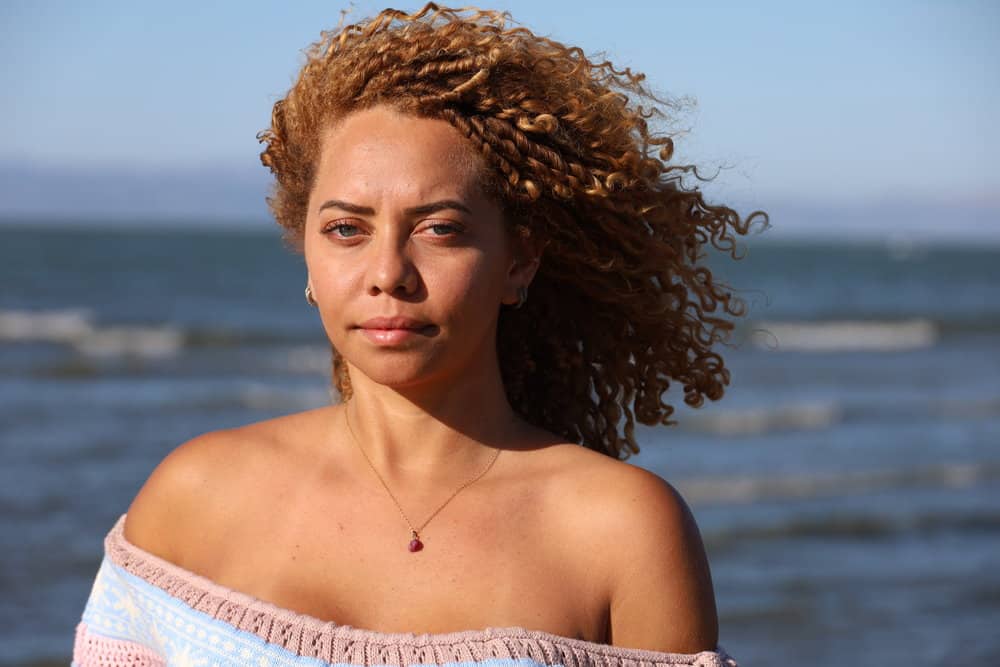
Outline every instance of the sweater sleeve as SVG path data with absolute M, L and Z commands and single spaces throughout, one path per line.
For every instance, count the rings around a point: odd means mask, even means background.
M 130 582 L 125 578 L 121 577 L 105 556 L 98 571 L 80 621 L 76 627 L 71 667 L 103 667 L 113 665 L 128 665 L 138 667 L 162 667 L 167 665 L 162 643 L 162 633 L 157 625 L 157 618 L 138 603 L 130 588 Z

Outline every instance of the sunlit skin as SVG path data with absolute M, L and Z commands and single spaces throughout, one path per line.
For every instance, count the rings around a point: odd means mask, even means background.
M 516 302 L 516 286 L 524 282 L 523 276 L 508 277 L 514 263 L 499 209 L 481 194 L 476 166 L 460 135 L 447 123 L 402 115 L 383 107 L 353 114 L 328 133 L 309 206 L 304 245 L 310 281 L 329 339 L 353 366 L 381 384 L 403 390 L 422 385 L 425 392 L 443 379 L 441 375 L 490 358 L 482 346 L 492 344 L 501 301 Z M 399 346 L 375 348 L 354 327 L 371 317 L 398 315 L 429 321 L 434 330 Z
M 156 470 L 129 509 L 125 535 L 130 542 L 217 583 L 285 608 L 342 624 L 388 632 L 449 632 L 490 627 L 522 627 L 585 640 L 646 649 L 692 652 L 715 647 L 718 628 L 709 570 L 695 521 L 680 496 L 656 475 L 565 440 L 523 421 L 506 400 L 494 343 L 501 309 L 518 301 L 518 288 L 529 286 L 542 259 L 533 242 L 513 239 L 499 208 L 481 192 L 479 160 L 452 125 L 378 107 L 349 114 L 325 133 L 303 234 L 307 273 L 325 333 L 349 365 L 353 396 L 349 401 L 199 436 L 176 449 Z M 408 552 L 409 531 L 361 454 L 363 450 L 418 525 L 491 460 L 501 450 L 490 473 L 458 495 L 427 525 L 425 551 Z M 371 318 L 400 316 L 429 324 L 417 333 L 377 333 L 357 328 Z
M 479 163 L 462 136 L 446 122 L 405 115 L 383 106 L 350 114 L 326 132 L 304 231 L 304 248 L 309 280 L 328 339 L 348 362 L 354 391 L 352 406 L 355 429 L 368 446 L 368 454 L 390 467 L 431 467 L 439 473 L 455 463 L 455 447 L 473 442 L 476 435 L 498 437 L 483 430 L 517 422 L 504 394 L 495 348 L 496 327 L 502 303 L 516 304 L 518 287 L 529 285 L 539 260 L 511 241 L 499 207 L 482 194 Z M 427 322 L 427 328 L 386 344 L 359 326 L 371 318 L 399 316 Z M 477 450 L 470 459 L 479 461 L 487 452 Z

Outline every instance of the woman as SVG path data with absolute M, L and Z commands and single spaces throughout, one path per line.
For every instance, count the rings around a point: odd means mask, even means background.
M 341 401 L 326 407 L 198 437 L 178 447 L 158 466 L 106 540 L 107 554 L 76 635 L 75 665 L 104 664 L 112 653 L 146 664 L 393 664 L 476 662 L 495 658 L 567 665 L 641 661 L 663 664 L 735 664 L 720 647 L 710 572 L 696 524 L 681 496 L 662 478 L 620 460 L 637 451 L 633 422 L 670 424 L 671 407 L 660 400 L 671 379 L 683 384 L 687 404 L 720 398 L 729 373 L 710 347 L 733 327 L 713 311 L 739 315 L 743 306 L 698 263 L 707 242 L 725 249 L 750 226 L 729 208 L 707 206 L 698 192 L 681 188 L 678 178 L 688 167 L 669 165 L 671 143 L 648 132 L 643 111 L 626 96 L 651 98 L 637 75 L 588 61 L 580 51 L 505 25 L 503 14 L 445 10 L 432 4 L 412 15 L 388 9 L 369 21 L 323 34 L 285 99 L 276 102 L 261 161 L 277 176 L 271 210 L 307 263 L 306 300 L 317 308 L 333 352 L 333 380 Z

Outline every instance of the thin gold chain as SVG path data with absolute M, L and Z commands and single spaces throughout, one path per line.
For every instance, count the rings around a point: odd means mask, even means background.
M 363 449 L 351 426 L 347 406 L 344 410 L 345 418 L 350 435 L 367 462 L 397 507 L 402 517 L 410 529 L 412 534 L 417 537 L 426 525 L 461 491 L 480 479 L 490 470 L 497 459 L 501 451 L 498 447 L 489 464 L 481 472 L 458 487 L 423 523 L 419 528 L 414 528 L 398 500 L 377 470 L 372 462 Z

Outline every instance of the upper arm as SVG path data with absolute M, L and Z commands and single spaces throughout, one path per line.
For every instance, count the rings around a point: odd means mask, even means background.
M 616 486 L 615 500 L 611 503 L 617 516 L 613 531 L 613 555 L 610 597 L 610 641 L 613 645 L 670 652 L 689 653 L 716 649 L 718 640 L 718 619 L 709 565 L 698 527 L 688 506 L 677 490 L 657 475 L 630 465 L 629 470 Z
M 184 531 L 190 527 L 190 519 L 205 509 L 209 496 L 218 481 L 214 472 L 225 469 L 218 464 L 225 459 L 224 449 L 232 437 L 229 431 L 221 430 L 199 435 L 177 447 L 158 464 L 135 497 L 128 509 L 123 531 L 126 540 L 137 547 L 171 562 L 177 563 L 177 546 Z

